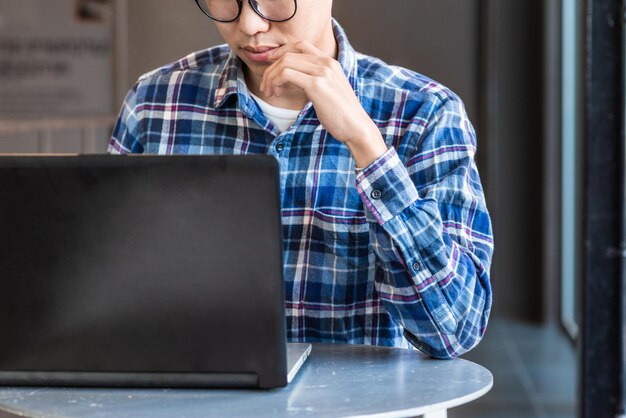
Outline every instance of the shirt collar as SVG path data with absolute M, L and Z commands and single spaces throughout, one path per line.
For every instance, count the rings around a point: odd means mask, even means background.
M 343 70 L 355 93 L 358 95 L 359 88 L 358 77 L 358 64 L 356 52 L 351 45 L 348 40 L 346 33 L 336 20 L 333 17 L 333 29 L 338 45 L 338 60 Z
M 226 102 L 228 98 L 234 94 L 241 93 L 244 97 L 249 96 L 247 87 L 245 83 L 245 78 L 243 72 L 243 62 L 231 51 L 225 63 L 219 79 L 217 88 L 215 92 L 214 105 L 215 108 L 219 108 Z
M 220 76 L 213 104 L 215 109 L 223 106 L 231 95 L 238 94 L 242 100 L 240 105 L 244 111 L 252 105 L 252 100 L 245 82 L 243 70 L 243 62 L 231 51 L 222 70 Z M 358 95 L 357 61 L 356 52 L 350 44 L 344 30 L 333 17 L 332 22 L 334 34 L 338 45 L 338 60 L 347 78 L 356 94 Z

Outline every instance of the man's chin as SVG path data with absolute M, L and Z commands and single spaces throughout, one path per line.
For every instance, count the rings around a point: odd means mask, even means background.
M 243 69 L 247 80 L 250 80 L 251 77 L 261 79 L 267 69 L 272 63 L 264 64 L 252 63 L 248 63 L 247 61 L 240 57 L 243 63 Z
M 243 57 L 240 57 L 243 62 L 248 68 L 253 69 L 259 69 L 263 71 L 269 67 L 269 66 L 273 63 L 269 61 L 263 62 L 251 62 Z

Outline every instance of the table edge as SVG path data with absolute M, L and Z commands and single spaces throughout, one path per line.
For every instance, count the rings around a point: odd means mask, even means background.
M 463 405 L 473 401 L 483 396 L 493 388 L 493 375 L 491 381 L 488 386 L 486 386 L 477 391 L 458 398 L 430 405 L 387 412 L 362 415 L 351 415 L 345 416 L 342 418 L 403 418 L 420 416 L 432 412 L 444 410 Z

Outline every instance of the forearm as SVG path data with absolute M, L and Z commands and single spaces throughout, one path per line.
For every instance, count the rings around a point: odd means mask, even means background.
M 408 339 L 419 348 L 431 355 L 444 358 L 454 357 L 472 348 L 482 337 L 491 306 L 491 291 L 489 283 L 489 269 L 492 247 L 490 225 L 481 194 L 468 192 L 469 187 L 458 186 L 457 180 L 468 177 L 462 170 L 471 169 L 471 163 L 460 161 L 458 172 L 441 181 L 440 190 L 453 190 L 447 197 L 442 195 L 439 202 L 435 197 L 420 196 L 401 161 L 393 149 L 357 175 L 357 187 L 367 208 L 366 213 L 371 225 L 371 236 L 380 269 L 377 284 L 380 296 L 389 312 L 399 321 L 410 334 Z
M 417 204 L 405 210 L 403 214 L 383 225 L 374 226 L 373 233 L 377 235 L 375 249 L 379 260 L 380 274 L 377 289 L 380 297 L 389 313 L 404 326 L 406 338 L 421 351 L 438 358 L 453 358 L 473 348 L 481 339 L 487 324 L 491 305 L 491 294 L 488 269 L 477 256 L 451 239 L 447 234 L 436 233 L 439 223 L 427 211 L 419 214 L 409 212 L 422 211 Z M 406 239 L 415 230 L 420 230 L 419 235 Z

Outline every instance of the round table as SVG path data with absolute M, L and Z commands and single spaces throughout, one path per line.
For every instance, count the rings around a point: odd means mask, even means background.
M 289 387 L 273 390 L 228 390 L 214 389 L 200 390 L 37 388 L 0 388 L 0 410 L 27 417 L 108 417 L 113 418 L 168 417 L 256 417 L 260 416 L 287 417 L 299 416 L 312 417 L 410 417 L 422 415 L 426 417 L 446 417 L 446 410 L 471 401 L 487 393 L 494 383 L 491 373 L 483 367 L 465 360 L 435 360 L 411 350 L 366 346 L 313 344 L 311 355 Z

